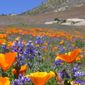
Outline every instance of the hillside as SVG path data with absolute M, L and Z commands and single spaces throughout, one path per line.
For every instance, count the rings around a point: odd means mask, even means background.
M 54 12 L 54 10 L 44 13 L 33 16 L 25 15 L 11 16 L 0 16 L 0 25 L 5 25 L 20 24 L 28 24 L 26 25 L 33 24 L 43 24 L 43 22 L 47 21 L 54 20 L 54 18 L 64 18 L 62 19 L 71 18 L 85 18 L 85 5 L 84 5 L 80 7 L 74 7 L 70 9 L 64 11 L 58 12 Z
M 66 10 L 76 6 L 77 5 L 81 5 L 82 3 L 85 4 L 85 0 L 42 0 L 42 3 L 38 6 L 29 11 L 27 11 L 23 13 L 20 14 L 23 15 L 35 15 L 44 13 L 48 12 L 52 10 L 59 10 L 57 9 Z
M 5 25 L 20 24 L 29 24 L 27 25 L 32 24 L 43 24 L 43 22 L 53 20 L 56 18 L 61 18 L 65 19 L 70 18 L 85 18 L 85 0 L 42 0 L 43 2 L 37 7 L 30 11 L 28 11 L 23 13 L 19 15 L 13 15 L 9 16 L 11 15 L 4 16 L 0 16 L 0 25 Z M 29 13 L 30 12 L 33 14 L 31 16 Z

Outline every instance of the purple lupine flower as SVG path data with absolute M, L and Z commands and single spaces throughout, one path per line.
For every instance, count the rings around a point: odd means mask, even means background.
M 85 81 L 83 80 L 77 79 L 77 81 L 76 79 L 74 83 L 77 84 L 85 85 Z
M 79 64 L 75 64 L 72 70 L 72 71 L 74 75 L 76 71 L 77 73 L 80 68 L 80 64 L 78 63 Z
M 59 55 L 60 53 L 64 53 L 65 52 L 65 48 L 62 46 L 58 46 L 59 52 L 58 50 Z
M 55 60 L 54 63 L 55 65 L 59 65 L 59 67 L 62 63 L 62 60 Z
M 23 53 L 24 43 L 23 45 L 22 41 L 18 41 L 18 53 L 22 53 L 21 54 Z
M 20 54 L 19 55 L 18 54 L 16 58 L 17 60 L 15 61 L 20 63 L 17 63 L 21 65 L 19 66 L 26 64 L 25 59 L 26 61 L 26 57 L 24 55 Z
M 34 43 L 30 40 L 29 40 L 26 45 L 26 48 L 28 46 L 32 46 L 33 44 Z
M 53 63 L 52 68 L 54 69 L 58 66 L 62 66 L 62 60 L 55 60 Z
M 37 36 L 36 39 L 35 43 L 41 45 L 43 44 L 43 41 L 41 36 Z
M 21 42 L 23 41 L 18 41 L 18 45 L 19 47 L 23 47 L 25 45 Z
M 19 71 L 22 65 L 27 65 L 26 61 L 24 60 L 26 59 L 22 54 L 18 54 L 16 57 L 16 62 L 14 63 L 14 67 L 18 73 L 18 71 Z M 15 78 L 18 78 L 19 74 L 17 76 L 15 73 Z
M 19 75 L 18 79 L 22 81 L 20 82 L 26 82 L 26 81 L 30 82 L 31 79 L 23 76 L 24 75 L 19 74 Z
M 85 72 L 75 72 L 74 76 L 76 77 L 85 76 Z
M 61 75 L 62 79 L 66 78 L 70 78 L 69 74 L 67 73 L 65 69 L 60 72 L 60 77 Z
M 21 85 L 19 80 L 17 79 L 15 79 L 12 84 L 13 85 Z
M 18 41 L 17 40 L 13 43 L 12 50 L 13 52 L 17 52 L 18 50 Z
M 12 83 L 12 85 L 25 85 L 25 84 L 30 82 L 32 80 L 29 78 L 25 77 L 20 74 L 17 80 L 16 78 Z
M 17 46 L 18 45 L 18 41 L 16 40 L 13 44 L 13 46 Z
M 74 73 L 79 70 L 77 67 L 75 67 L 72 69 L 73 73 Z
M 21 40 L 16 40 L 13 45 L 12 47 L 12 51 L 17 52 L 22 54 L 23 52 L 24 45 Z
M 26 47 L 24 51 L 24 56 L 25 56 L 29 59 L 35 58 L 34 57 L 36 53 L 36 49 L 32 42 L 33 41 L 29 41 L 26 45 Z

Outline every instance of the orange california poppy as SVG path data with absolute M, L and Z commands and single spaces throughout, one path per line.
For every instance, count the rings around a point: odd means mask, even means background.
M 0 85 L 10 85 L 10 81 L 8 77 L 0 77 Z
M 4 39 L 0 39 L 0 44 L 6 43 L 6 40 Z
M 14 42 L 10 41 L 7 43 L 8 47 L 10 47 L 14 44 L 12 43 Z
M 36 85 L 45 85 L 47 81 L 51 78 L 55 76 L 55 73 L 51 71 L 49 73 L 45 72 L 38 72 L 32 73 L 29 75 L 26 76 L 29 78 L 31 78 L 32 82 Z
M 55 58 L 61 60 L 62 60 L 68 63 L 71 63 L 76 60 L 76 59 L 78 55 L 81 51 L 80 49 L 77 49 L 73 50 L 74 51 L 67 53 L 69 54 L 60 54 Z
M 27 65 L 23 65 L 22 67 L 21 65 L 21 69 L 19 71 L 20 74 L 22 74 L 26 73 L 27 69 Z M 13 74 L 17 74 L 16 71 L 16 69 L 13 69 L 12 72 Z
M 80 61 L 83 57 L 83 55 L 79 55 L 81 56 L 77 56 L 76 61 Z
M 16 60 L 16 57 L 17 53 L 15 52 L 11 52 L 4 54 L 0 54 L 0 67 L 5 71 L 9 69 Z
M 7 38 L 7 35 L 5 34 L 0 34 L 0 38 L 3 38 L 1 39 L 6 38 Z

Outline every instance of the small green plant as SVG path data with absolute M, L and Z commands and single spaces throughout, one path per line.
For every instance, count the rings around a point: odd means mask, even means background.
M 85 43 L 84 42 L 80 40 L 76 40 L 75 45 L 79 48 L 80 48 L 84 47 Z

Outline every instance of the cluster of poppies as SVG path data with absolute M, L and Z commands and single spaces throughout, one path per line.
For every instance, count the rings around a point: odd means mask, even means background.
M 41 85 L 85 85 L 85 74 L 84 70 L 85 48 L 85 36 L 80 34 L 80 33 L 75 31 L 76 34 L 72 34 L 67 32 L 55 30 L 38 28 L 33 28 L 29 29 L 25 28 L 26 29 L 12 28 L 8 28 L 4 30 L 1 29 L 0 34 L 0 85 Z M 81 35 L 78 35 L 79 34 Z

